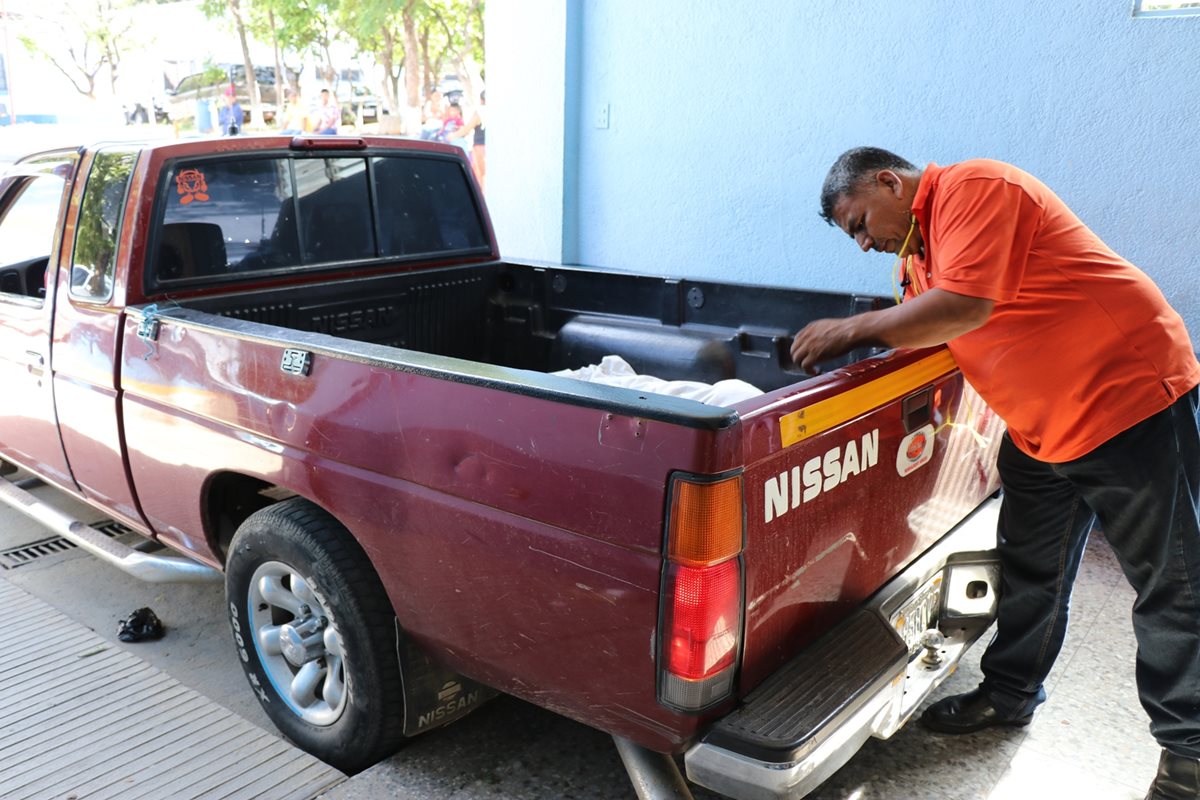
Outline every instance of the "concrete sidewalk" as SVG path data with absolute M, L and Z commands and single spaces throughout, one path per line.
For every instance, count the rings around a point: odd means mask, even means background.
M 346 776 L 181 684 L 164 673 L 117 647 L 0 577 L 0 607 L 10 621 L 6 638 L 6 656 L 0 667 L 0 796 L 12 800 L 70 797 L 78 799 L 199 798 L 307 800 Z

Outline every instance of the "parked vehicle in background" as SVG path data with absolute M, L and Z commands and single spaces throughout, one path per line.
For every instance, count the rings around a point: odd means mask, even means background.
M 124 104 L 122 108 L 126 125 L 141 124 L 146 124 L 150 122 L 150 113 L 145 104 L 139 101 L 132 101 Z M 170 121 L 167 111 L 158 99 L 151 100 L 155 122 L 160 124 Z
M 215 70 L 208 70 L 191 74 L 181 79 L 167 100 L 166 112 L 171 122 L 183 122 L 197 117 L 197 100 L 218 100 L 224 88 L 232 83 L 236 100 L 243 110 L 245 123 L 249 121 L 251 110 L 249 87 L 244 66 L 239 64 L 220 64 L 220 73 Z M 254 70 L 265 122 L 271 123 L 275 119 L 279 103 L 275 82 L 275 68 L 271 66 L 256 66 Z M 298 76 L 294 72 L 291 79 L 295 80 Z
M 351 68 L 339 70 L 336 95 L 343 108 L 354 114 L 356 120 L 366 123 L 377 121 L 380 114 L 380 98 L 361 68 Z
M 333 73 L 332 79 L 328 79 L 326 71 L 316 66 L 308 65 L 299 73 L 299 83 L 302 97 L 313 111 L 320 90 L 329 89 L 334 95 L 341 111 L 343 124 L 361 124 L 378 122 L 382 112 L 382 104 L 365 71 L 358 67 L 340 69 Z

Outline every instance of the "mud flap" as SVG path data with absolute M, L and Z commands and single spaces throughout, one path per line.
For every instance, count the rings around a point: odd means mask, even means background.
M 495 690 L 467 678 L 435 662 L 402 630 L 397 620 L 396 625 L 396 641 L 404 698 L 404 736 L 410 737 L 450 723 L 466 715 L 500 693 Z

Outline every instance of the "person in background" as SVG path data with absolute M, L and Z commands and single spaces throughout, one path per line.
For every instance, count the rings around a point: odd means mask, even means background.
M 286 135 L 299 135 L 308 129 L 308 116 L 300 101 L 298 94 L 295 90 L 288 88 L 286 92 L 286 100 L 281 119 L 281 128 L 280 133 Z
M 337 135 L 341 117 L 340 108 L 328 89 L 321 89 L 320 94 L 320 103 L 313 117 L 312 126 L 315 133 L 323 135 Z
M 442 93 L 436 87 L 427 91 L 426 100 L 422 108 L 422 125 L 425 126 L 435 120 L 440 127 L 442 118 L 444 105 Z
M 464 121 L 461 106 L 455 103 L 451 103 L 446 109 L 445 117 L 441 127 L 437 134 L 434 138 L 438 141 L 445 142 L 450 142 L 453 135 L 463 127 Z
M 1004 491 L 997 536 L 1003 578 L 994 637 L 981 659 L 983 681 L 976 689 L 936 701 L 922 715 L 924 725 L 941 733 L 965 734 L 994 726 L 1025 726 L 1046 697 L 1044 684 L 1066 636 L 1070 595 L 1089 534 L 1097 520 L 1137 596 L 1133 606 L 1138 694 L 1163 753 L 1146 800 L 1196 800 L 1200 795 L 1200 367 L 1183 320 L 1149 277 L 1106 245 L 1042 181 L 1011 165 L 983 158 L 923 169 L 884 149 L 865 147 L 848 150 L 832 165 L 821 191 L 822 217 L 848 234 L 862 250 L 895 253 L 907 295 L 901 304 L 844 318 L 812 321 L 795 335 L 790 355 L 804 369 L 863 345 L 918 348 L 945 344 L 969 382 L 1007 424 L 997 458 Z
M 436 140 L 441 132 L 445 110 L 445 104 L 443 96 L 438 89 L 434 88 L 428 91 L 421 112 L 421 127 L 419 135 L 422 140 Z
M 231 85 L 225 88 L 222 99 L 222 105 L 218 113 L 218 128 L 221 135 L 235 135 L 239 134 L 244 121 L 243 111 L 236 99 L 234 87 Z
M 480 104 L 465 125 L 447 136 L 450 141 L 462 139 L 473 133 L 472 145 L 469 153 L 473 172 L 482 192 L 485 188 L 486 162 L 485 137 L 486 133 L 486 90 L 480 94 Z

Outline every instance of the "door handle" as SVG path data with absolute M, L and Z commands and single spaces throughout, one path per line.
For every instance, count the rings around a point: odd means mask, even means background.
M 45 360 L 43 355 L 35 351 L 26 351 L 27 363 L 27 368 L 31 375 L 40 378 L 44 373 Z
M 932 387 L 928 387 L 902 399 L 902 415 L 906 434 L 910 433 L 932 421 L 933 393 Z

